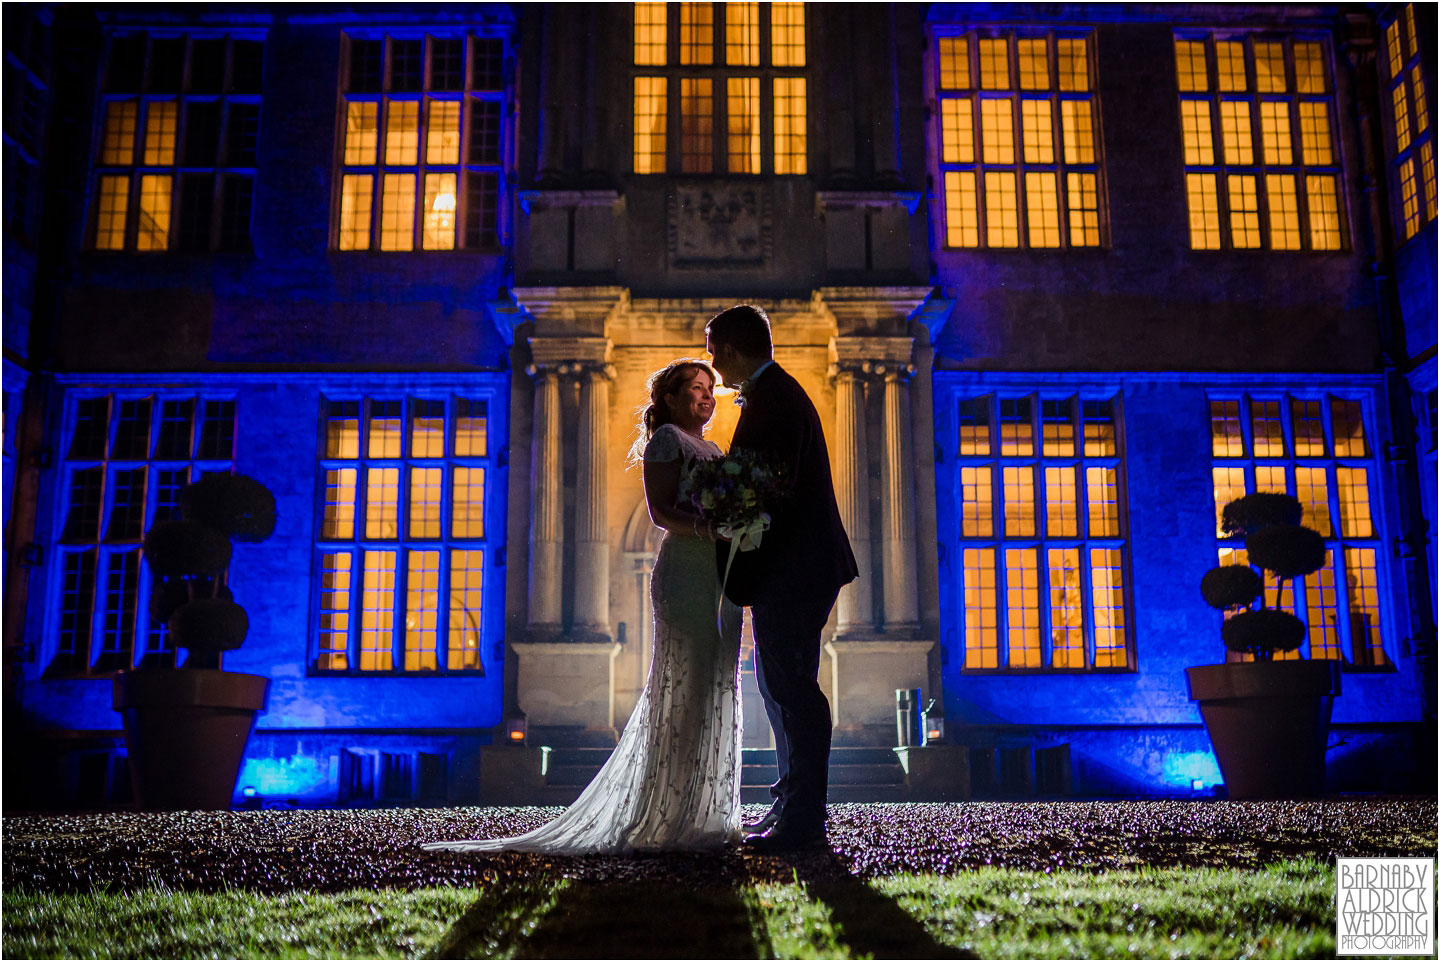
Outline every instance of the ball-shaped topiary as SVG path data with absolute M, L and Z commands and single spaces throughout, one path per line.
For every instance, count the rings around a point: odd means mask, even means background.
M 1305 638 L 1306 628 L 1303 622 L 1292 613 L 1276 609 L 1262 608 L 1237 614 L 1223 622 L 1221 634 L 1228 649 L 1253 655 L 1258 660 L 1269 660 L 1275 651 L 1291 651 L 1297 649 Z
M 235 541 L 250 543 L 262 541 L 273 533 L 276 516 L 274 495 L 261 483 L 247 476 L 228 474 L 212 474 L 182 489 L 179 501 L 182 516 L 222 532 L 226 537 Z
M 1297 525 L 1275 525 L 1261 528 L 1253 532 L 1246 539 L 1247 554 L 1251 562 L 1282 579 L 1302 577 L 1318 570 L 1325 564 L 1327 550 L 1322 536 L 1311 529 Z
M 143 545 L 144 556 L 154 572 L 163 578 L 181 577 L 220 574 L 228 566 L 232 552 L 231 544 L 222 532 L 195 521 L 171 520 L 158 523 L 146 534 Z
M 1299 501 L 1288 494 L 1277 492 L 1256 492 L 1231 501 L 1222 508 L 1221 529 L 1225 534 L 1246 536 L 1255 531 L 1271 525 L 1299 525 L 1303 514 L 1303 508 Z
M 248 616 L 242 607 L 232 601 L 220 598 L 201 598 L 187 603 L 178 609 L 169 621 L 171 631 L 190 651 L 208 654 L 231 650 L 240 647 L 248 632 Z
M 1201 583 L 1201 594 L 1212 607 L 1222 610 L 1251 604 L 1260 594 L 1263 588 L 1261 578 L 1247 565 L 1223 565 L 1212 569 L 1203 576 Z

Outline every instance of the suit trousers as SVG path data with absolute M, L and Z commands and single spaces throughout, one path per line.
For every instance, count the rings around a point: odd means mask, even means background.
M 755 640 L 757 681 L 775 737 L 779 778 L 770 791 L 780 803 L 782 822 L 805 832 L 822 827 L 824 822 L 832 725 L 830 706 L 818 683 L 821 634 L 839 591 L 817 598 L 799 598 L 776 603 L 758 603 L 752 606 L 752 621 Z

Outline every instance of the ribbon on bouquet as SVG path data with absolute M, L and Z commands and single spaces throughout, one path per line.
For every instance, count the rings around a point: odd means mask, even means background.
M 717 532 L 729 540 L 730 546 L 721 586 L 721 591 L 717 606 L 717 631 L 723 638 L 723 609 L 728 578 L 734 559 L 739 552 L 754 550 L 760 547 L 764 532 L 769 529 L 771 521 L 769 514 L 762 511 L 757 517 L 741 524 L 721 524 L 717 526 Z

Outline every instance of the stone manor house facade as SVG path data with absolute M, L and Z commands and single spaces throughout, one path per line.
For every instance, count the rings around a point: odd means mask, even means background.
M 651 631 L 649 572 L 658 544 L 629 455 L 645 376 L 675 357 L 701 354 L 705 320 L 733 302 L 755 301 L 771 314 L 778 357 L 819 408 L 861 577 L 840 596 L 822 657 L 839 749 L 887 749 L 896 743 L 895 690 L 918 688 L 944 712 L 948 735 L 1011 792 L 1208 796 L 1220 780 L 1183 669 L 1227 657 L 1198 578 L 1244 548 L 1217 532 L 1218 507 L 1248 490 L 1290 491 L 1329 546 L 1327 565 L 1278 599 L 1310 625 L 1300 655 L 1343 662 L 1328 769 L 1333 791 L 1433 790 L 1435 715 L 1436 210 L 1434 8 L 1423 4 L 476 4 L 4 5 L 4 403 L 6 807 L 125 805 L 128 791 L 113 672 L 174 661 L 164 625 L 151 622 L 140 540 L 189 480 L 231 470 L 257 477 L 276 493 L 280 522 L 270 541 L 236 549 L 229 582 L 251 616 L 250 639 L 224 665 L 272 679 L 239 783 L 261 800 L 312 805 L 563 799 L 563 754 L 611 747 L 645 682 Z M 746 666 L 745 744 L 761 757 L 771 740 Z M 723 396 L 710 435 L 724 447 L 739 411 Z

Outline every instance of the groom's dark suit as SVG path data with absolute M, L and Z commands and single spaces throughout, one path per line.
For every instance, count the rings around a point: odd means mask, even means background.
M 773 519 L 759 549 L 736 554 L 725 591 L 735 604 L 751 606 L 757 655 L 757 680 L 776 739 L 779 778 L 770 791 L 781 804 L 781 824 L 801 834 L 823 828 L 831 730 L 830 707 L 817 682 L 821 634 L 840 588 L 855 578 L 859 571 L 838 511 L 822 427 L 816 409 L 797 380 L 773 363 L 748 384 L 731 448 L 752 450 L 786 473 L 788 496 L 768 509 Z M 722 573 L 729 554 L 729 543 L 719 542 L 717 554 Z

